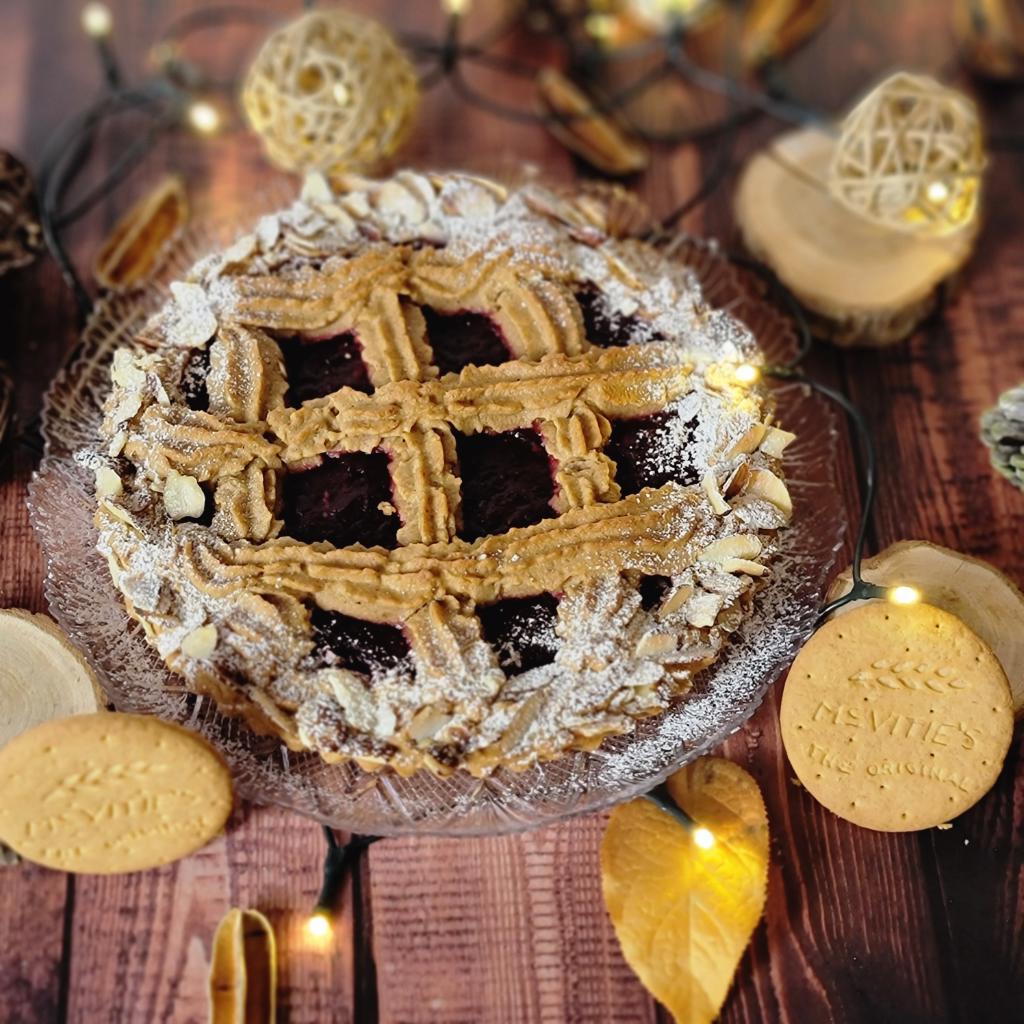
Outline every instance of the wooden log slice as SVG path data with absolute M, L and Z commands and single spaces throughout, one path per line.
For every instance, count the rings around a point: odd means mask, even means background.
M 863 561 L 862 573 L 865 580 L 883 586 L 909 585 L 919 590 L 924 601 L 951 613 L 961 620 L 989 646 L 1000 662 L 1010 683 L 1015 717 L 1024 717 L 1024 593 L 1000 571 L 986 562 L 929 542 L 912 540 L 898 542 L 876 555 Z M 851 574 L 848 568 L 832 582 L 827 598 L 831 602 L 851 589 Z M 840 615 L 863 602 L 854 602 L 837 611 Z
M 27 730 L 46 721 L 96 711 L 104 700 L 92 670 L 52 620 L 45 616 L 18 609 L 0 610 L 0 747 Z
M 885 346 L 906 338 L 935 307 L 941 287 L 954 278 L 971 254 L 978 229 L 977 219 L 958 233 L 940 238 L 922 238 L 881 228 L 848 211 L 829 196 L 825 183 L 835 137 L 817 129 L 803 129 L 783 135 L 751 158 L 742 173 L 735 197 L 735 216 L 747 249 L 772 269 L 812 315 L 815 332 L 841 346 Z

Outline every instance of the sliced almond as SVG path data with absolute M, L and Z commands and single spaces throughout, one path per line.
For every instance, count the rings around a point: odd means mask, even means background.
M 201 517 L 205 509 L 206 496 L 195 477 L 183 475 L 171 469 L 166 479 L 163 497 L 165 509 L 172 520 Z
M 325 175 L 318 171 L 312 171 L 305 175 L 301 190 L 300 197 L 303 202 L 316 204 L 330 202 L 335 198 Z
M 212 624 L 207 624 L 192 631 L 184 637 L 181 643 L 181 652 L 188 657 L 198 659 L 206 659 L 212 655 L 217 645 L 218 635 L 216 627 Z
M 757 496 L 763 498 L 780 510 L 787 518 L 791 517 L 793 510 L 792 499 L 783 481 L 768 469 L 757 469 L 752 472 L 744 490 L 744 494 Z
M 764 438 L 768 428 L 762 423 L 754 423 L 726 454 L 725 459 L 731 459 L 742 454 L 750 454 L 758 448 Z
M 410 738 L 417 743 L 431 740 L 447 726 L 453 720 L 451 715 L 435 707 L 426 706 L 415 713 L 406 731 Z
M 677 644 L 677 639 L 674 635 L 649 632 L 643 635 L 637 645 L 636 652 L 637 657 L 654 658 L 661 657 L 675 651 Z
M 115 351 L 111 368 L 111 380 L 116 384 L 130 391 L 138 391 L 146 385 L 146 373 L 138 366 L 134 353 L 128 348 L 120 348 Z
M 718 515 L 724 515 L 730 511 L 730 507 L 723 497 L 714 471 L 705 474 L 701 482 L 702 487 L 714 512 Z
M 723 489 L 724 493 L 726 497 L 732 497 L 741 492 L 744 486 L 749 478 L 751 470 L 748 462 L 744 461 L 737 465 L 727 480 Z
M 763 440 L 760 444 L 759 449 L 762 453 L 774 458 L 782 458 L 784 451 L 797 437 L 794 433 L 773 426 L 768 428 Z
M 121 478 L 111 467 L 101 466 L 96 469 L 95 475 L 96 489 L 97 496 L 105 498 L 115 498 L 123 492 L 123 484 Z
M 721 595 L 704 592 L 698 592 L 692 596 L 685 609 L 685 615 L 687 622 L 696 627 L 707 628 L 713 626 L 725 600 Z
M 762 552 L 762 545 L 760 539 L 754 534 L 736 534 L 716 540 L 701 552 L 699 560 L 723 566 L 728 559 L 754 559 Z
M 677 611 L 687 602 L 694 592 L 694 588 L 689 585 L 680 585 L 671 592 L 662 602 L 656 612 L 656 618 L 662 619 Z
M 721 567 L 724 572 L 731 573 L 743 573 L 755 576 L 763 576 L 767 571 L 767 567 L 758 562 L 742 558 L 729 558 L 722 562 Z

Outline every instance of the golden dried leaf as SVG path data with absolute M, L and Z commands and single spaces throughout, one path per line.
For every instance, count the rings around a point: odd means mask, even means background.
M 276 1018 L 276 945 L 272 927 L 266 917 L 257 910 L 233 908 L 222 919 L 214 935 L 209 982 L 211 1024 L 271 1024 Z
M 710 1022 L 719 1014 L 738 964 L 763 911 L 766 894 L 768 855 L 768 824 L 764 803 L 755 780 L 742 767 L 720 758 L 702 757 L 667 780 L 673 799 L 697 824 L 689 831 L 665 811 L 642 798 L 613 810 L 600 852 L 604 898 L 625 958 L 647 989 L 667 1007 L 679 1024 Z M 710 831 L 715 841 L 709 849 L 698 844 L 700 827 Z
M 113 290 L 126 289 L 145 281 L 157 267 L 168 245 L 182 228 L 189 215 L 183 179 L 177 175 L 168 175 L 151 191 L 134 204 L 115 226 L 102 246 L 96 261 L 94 275 L 100 286 Z
M 537 76 L 536 84 L 543 108 L 552 117 L 547 127 L 568 149 L 602 171 L 612 175 L 625 175 L 641 171 L 648 165 L 649 154 L 641 144 L 631 139 L 608 117 L 595 111 L 595 102 L 576 85 L 554 68 L 546 66 Z
M 770 60 L 780 58 L 803 43 L 823 24 L 831 5 L 830 0 L 755 0 L 746 14 L 742 31 L 741 48 L 745 67 L 759 67 Z

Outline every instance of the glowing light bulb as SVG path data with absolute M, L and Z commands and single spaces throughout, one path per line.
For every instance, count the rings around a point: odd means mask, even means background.
M 605 13 L 590 13 L 585 20 L 585 29 L 590 36 L 600 42 L 608 42 L 614 35 L 618 25 L 617 18 L 613 15 Z
M 734 374 L 734 378 L 737 383 L 747 385 L 752 384 L 758 380 L 760 376 L 760 372 L 759 368 L 751 364 L 741 364 L 735 368 Z
M 311 938 L 318 939 L 322 939 L 328 937 L 332 931 L 332 926 L 330 918 L 328 914 L 322 910 L 318 910 L 309 917 L 306 923 L 306 932 Z
M 900 585 L 889 589 L 887 599 L 894 604 L 903 605 L 908 605 L 916 603 L 921 600 L 921 595 L 919 591 L 911 586 L 904 585 Z
M 112 29 L 112 15 L 110 10 L 105 4 L 97 2 L 90 2 L 83 7 L 81 13 L 81 22 L 83 30 L 90 36 L 94 38 L 108 37 Z
M 936 180 L 928 184 L 926 191 L 926 196 L 929 201 L 935 205 L 939 206 L 944 204 L 950 198 L 950 191 L 948 186 L 944 181 Z
M 214 133 L 220 128 L 221 120 L 219 112 L 212 104 L 206 101 L 193 101 L 187 109 L 187 118 L 193 129 L 202 134 L 209 135 Z
M 448 14 L 452 16 L 461 16 L 467 12 L 471 4 L 471 0 L 441 0 L 442 9 Z
M 703 850 L 707 850 L 711 848 L 715 845 L 716 841 L 714 834 L 708 829 L 704 827 L 697 827 L 693 833 L 693 840 L 696 845 Z

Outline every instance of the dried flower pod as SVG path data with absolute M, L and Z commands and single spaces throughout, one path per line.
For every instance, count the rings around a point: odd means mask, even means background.
M 615 176 L 622 176 L 642 171 L 649 163 L 649 154 L 646 148 L 626 135 L 610 118 L 599 113 L 593 100 L 576 85 L 554 68 L 546 67 L 537 75 L 536 84 L 543 109 L 553 119 L 547 124 L 551 133 L 571 151 L 603 172 Z
M 169 244 L 181 230 L 188 218 L 188 208 L 183 179 L 177 175 L 168 175 L 150 192 L 137 201 L 117 223 L 100 249 L 94 269 L 94 276 L 102 287 L 113 290 L 124 290 L 145 282 L 158 266 Z
M 1024 382 L 1003 392 L 995 406 L 983 413 L 981 420 L 981 437 L 990 450 L 990 456 L 993 467 L 1011 483 L 1024 490 Z
M 266 917 L 257 910 L 232 908 L 219 923 L 213 941 L 209 982 L 211 1024 L 271 1024 L 276 1018 L 276 992 L 277 982 L 276 945 L 272 927 Z
M 0 275 L 31 262 L 43 246 L 42 231 L 38 220 L 33 183 L 24 165 L 9 153 L 0 150 Z
M 1024 79 L 1024 4 L 1019 0 L 955 0 L 953 19 L 954 30 L 966 61 L 979 74 L 999 79 Z
M 768 61 L 781 57 L 803 43 L 821 26 L 831 6 L 830 0 L 754 0 L 745 17 L 742 31 L 741 48 L 743 62 L 745 67 L 759 67 Z

